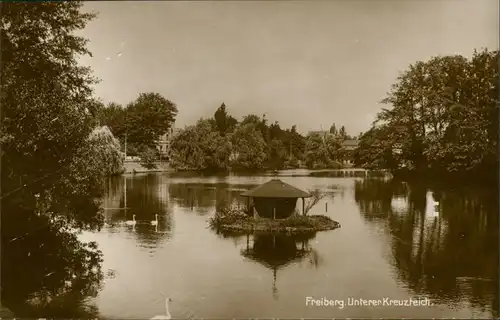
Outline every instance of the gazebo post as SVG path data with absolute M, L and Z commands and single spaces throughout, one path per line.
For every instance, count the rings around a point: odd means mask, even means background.
M 302 210 L 304 217 L 305 215 L 305 199 L 306 198 L 302 197 Z

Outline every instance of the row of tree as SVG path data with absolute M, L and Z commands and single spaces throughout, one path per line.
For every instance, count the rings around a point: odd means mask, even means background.
M 176 105 L 158 93 L 141 93 L 137 99 L 124 107 L 116 103 L 111 103 L 106 106 L 99 104 L 96 116 L 100 123 L 109 127 L 113 133 L 120 141 L 123 146 L 127 143 L 127 154 L 132 155 L 141 155 L 146 156 L 151 153 L 151 150 L 156 150 L 156 142 L 158 138 L 166 133 L 172 128 L 178 111 Z
M 339 133 L 332 134 L 312 133 L 305 137 L 297 132 L 296 125 L 288 129 L 282 129 L 277 121 L 269 125 L 264 114 L 262 117 L 252 114 L 245 116 L 240 122 L 228 113 L 226 105 L 224 103 L 215 111 L 213 118 L 201 119 L 194 125 L 186 127 L 175 135 L 172 140 L 169 158 L 171 166 L 180 170 L 218 171 L 235 170 L 251 171 L 269 169 L 297 168 L 304 165 L 310 168 L 340 168 L 343 154 L 342 141 L 349 138 L 344 129 Z
M 289 167 L 295 168 L 303 166 L 310 168 L 336 168 L 341 166 L 343 154 L 342 141 L 350 138 L 343 125 L 338 131 L 333 123 L 328 134 L 312 133 L 305 137 L 297 132 L 296 126 L 283 130 L 277 121 L 269 125 L 265 116 L 248 115 L 240 122 L 229 114 L 226 106 L 223 102 L 212 118 L 199 120 L 195 125 L 184 128 L 173 138 L 169 156 L 171 165 L 180 170 L 208 170 L 212 171 L 278 169 Z M 124 107 L 113 102 L 106 106 L 97 103 L 96 114 L 99 123 L 110 128 L 113 134 L 120 140 L 123 151 L 132 156 L 140 155 L 144 166 L 154 167 L 154 162 L 159 157 L 156 145 L 159 137 L 171 130 L 177 113 L 176 105 L 157 93 L 141 93 L 137 99 Z
M 355 157 L 355 165 L 373 169 L 381 168 L 412 173 L 429 173 L 443 175 L 464 175 L 482 177 L 486 176 L 497 177 L 498 155 L 499 90 L 498 81 L 499 77 L 498 66 L 499 56 L 498 51 L 474 51 L 470 59 L 459 55 L 434 57 L 427 61 L 413 64 L 399 76 L 388 95 L 382 102 L 392 106 L 379 112 L 371 130 L 362 135 Z

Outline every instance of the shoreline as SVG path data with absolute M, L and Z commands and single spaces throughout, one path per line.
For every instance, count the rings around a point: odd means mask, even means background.
M 171 168 L 167 162 L 159 162 L 159 161 L 155 163 L 157 167 L 154 169 L 148 169 L 142 166 L 140 162 L 141 161 L 125 161 L 123 164 L 123 171 L 122 175 L 126 174 L 143 173 L 154 173 L 169 172 L 173 172 L 176 170 Z
M 245 233 L 258 232 L 296 234 L 312 233 L 337 229 L 341 227 L 340 223 L 324 215 L 314 215 L 308 216 L 294 215 L 284 219 L 275 219 L 256 217 L 250 217 L 240 211 L 217 212 L 210 220 L 210 226 L 214 229 L 221 232 L 237 232 Z
M 356 168 L 350 167 L 351 168 L 309 169 L 301 167 L 295 168 L 288 168 L 276 170 L 263 168 L 263 169 L 255 171 L 241 170 L 232 170 L 216 172 L 211 172 L 193 169 L 177 169 L 170 167 L 167 161 L 161 162 L 157 161 L 156 164 L 157 168 L 153 169 L 148 169 L 142 166 L 141 161 L 133 160 L 124 161 L 122 174 L 147 173 L 174 172 L 199 173 L 200 174 L 221 174 L 225 173 L 230 174 L 230 173 L 243 174 L 247 173 L 252 174 L 259 174 L 276 172 L 299 171 L 303 170 L 315 174 L 327 174 L 333 172 L 343 172 L 352 173 L 363 172 L 366 170 L 362 168 Z

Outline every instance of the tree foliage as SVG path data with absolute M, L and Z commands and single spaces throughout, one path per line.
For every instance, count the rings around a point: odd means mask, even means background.
M 236 129 L 232 137 L 232 142 L 234 147 L 233 152 L 233 159 L 232 163 L 235 168 L 246 170 L 258 170 L 262 169 L 266 158 L 266 144 L 264 139 L 256 124 L 252 123 L 248 123 L 240 126 Z
M 215 125 L 217 129 L 221 136 L 223 136 L 227 133 L 233 131 L 236 126 L 238 122 L 235 118 L 229 115 L 226 110 L 226 106 L 223 102 L 222 104 L 216 111 L 214 115 L 214 119 Z
M 229 138 L 220 134 L 216 127 L 214 127 L 212 121 L 205 119 L 200 119 L 196 125 L 187 127 L 172 138 L 171 144 L 170 165 L 180 170 L 221 170 L 223 171 L 229 169 L 229 158 L 231 150 L 231 146 Z
M 306 137 L 305 156 L 305 162 L 307 167 L 311 169 L 339 168 L 340 166 L 342 148 L 340 140 L 336 137 L 330 134 L 311 133 Z
M 141 153 L 139 153 L 139 156 L 141 160 L 141 164 L 144 168 L 149 169 L 156 169 L 157 152 L 154 148 L 143 148 Z
M 267 126 L 267 120 L 256 115 L 249 115 L 243 118 L 240 123 L 228 113 L 226 105 L 222 104 L 215 113 L 213 118 L 200 120 L 197 125 L 186 128 L 173 138 L 171 145 L 170 165 L 179 170 L 213 170 L 217 171 L 236 170 L 245 170 L 280 169 L 287 166 L 298 167 L 303 156 L 305 145 L 304 139 L 297 131 L 295 125 L 290 129 L 282 130 L 278 122 Z
M 147 148 L 154 148 L 156 142 L 160 136 L 168 132 L 172 127 L 178 111 L 176 105 L 158 93 L 141 93 L 136 100 L 128 104 L 125 108 L 115 103 L 110 103 L 105 107 L 101 105 L 98 114 L 100 123 L 109 127 L 115 136 L 119 138 L 123 145 L 127 138 L 127 154 L 135 155 L 139 153 L 147 152 Z
M 104 130 L 93 131 L 99 103 L 93 99 L 91 87 L 96 81 L 91 75 L 90 69 L 77 65 L 76 56 L 89 54 L 86 48 L 87 40 L 73 33 L 86 25 L 95 15 L 80 12 L 82 2 L 45 2 L 34 5 L 26 3 L 12 2 L 1 3 L 1 53 L 2 57 L 0 101 L 2 112 L 0 137 L 2 170 L 1 175 L 1 195 L 2 303 L 20 316 L 32 317 L 34 311 L 26 306 L 26 300 L 43 292 L 50 297 L 67 290 L 80 297 L 92 294 L 100 279 L 100 254 L 95 245 L 80 243 L 72 230 L 97 228 L 103 223 L 97 200 L 102 194 L 102 180 L 105 175 L 118 170 L 119 164 L 116 141 Z M 74 317 L 77 313 L 72 309 L 52 310 L 46 316 Z
M 391 109 L 383 109 L 378 115 L 373 129 L 363 135 L 357 155 L 358 164 L 369 166 L 374 165 L 390 169 L 404 167 L 408 170 L 421 172 L 426 171 L 447 174 L 466 174 L 494 172 L 495 164 L 498 159 L 497 148 L 498 120 L 498 51 L 480 51 L 474 51 L 471 60 L 459 55 L 434 57 L 425 62 L 418 62 L 410 66 L 405 72 L 401 74 L 383 102 L 391 106 Z

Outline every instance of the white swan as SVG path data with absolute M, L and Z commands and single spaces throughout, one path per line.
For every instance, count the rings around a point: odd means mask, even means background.
M 163 315 L 157 315 L 149 319 L 161 319 L 168 320 L 172 319 L 171 315 L 169 311 L 169 302 L 173 301 L 171 299 L 167 297 L 165 300 L 165 314 Z
M 152 226 L 153 225 L 158 225 L 158 214 L 155 214 L 155 220 L 154 220 L 150 222 Z
M 136 225 L 136 221 L 135 219 L 136 215 L 134 213 L 133 218 L 133 220 L 126 221 L 126 224 L 129 225 L 135 226 Z

